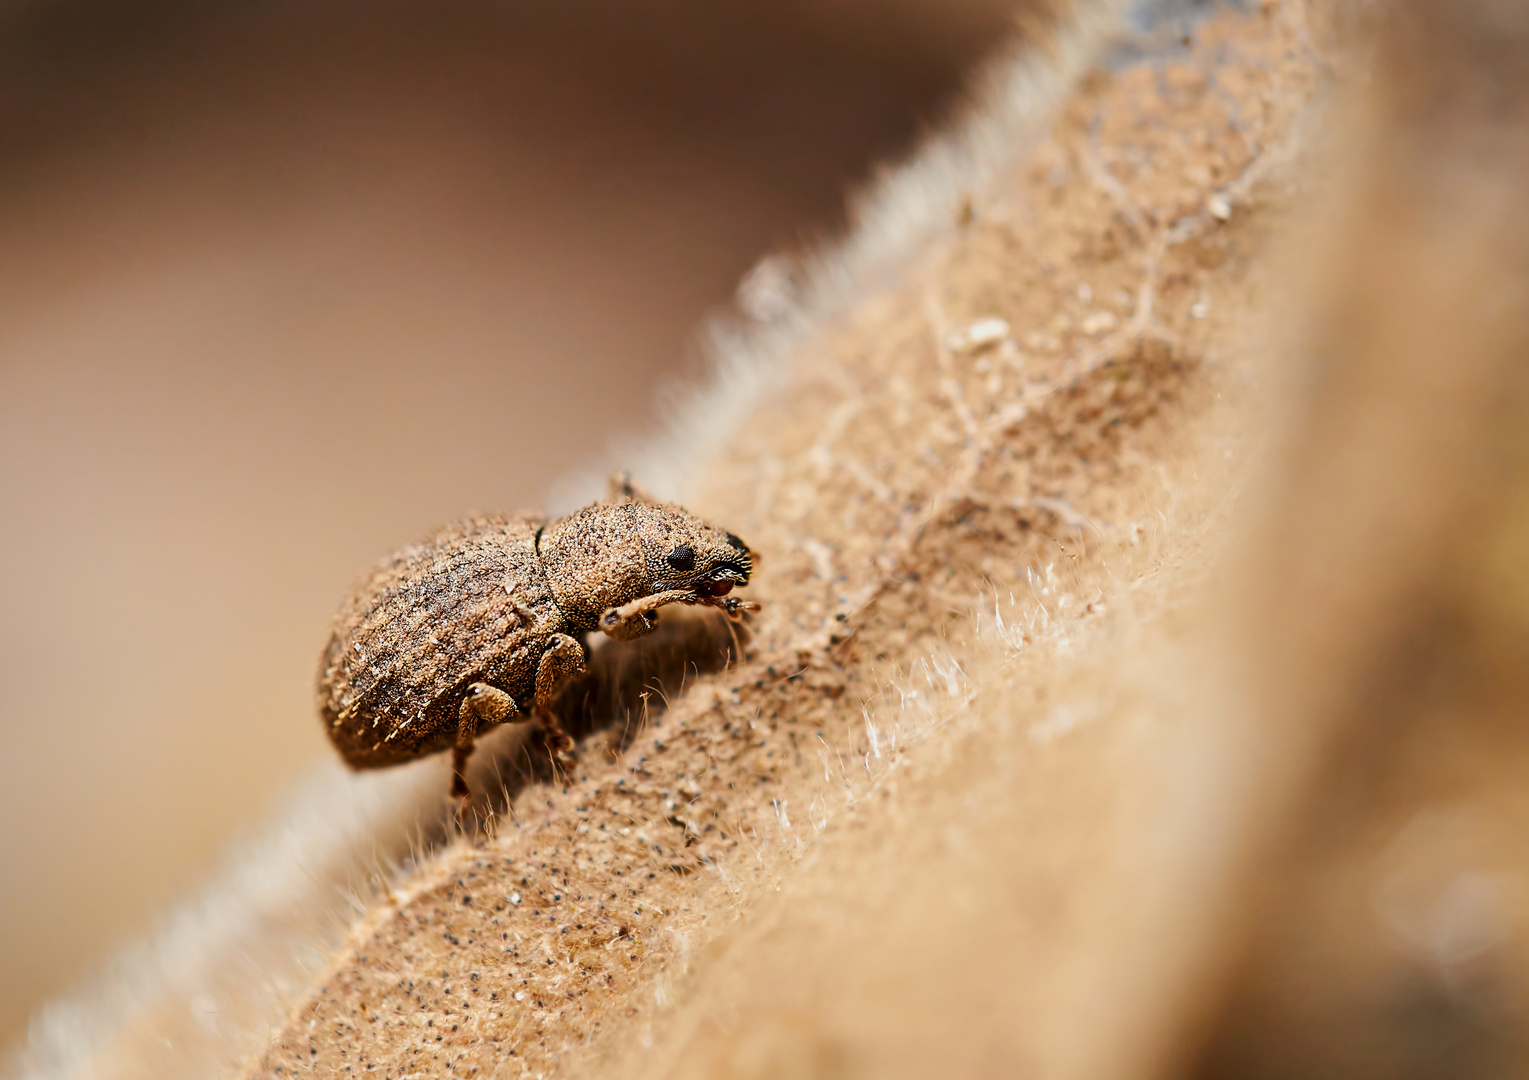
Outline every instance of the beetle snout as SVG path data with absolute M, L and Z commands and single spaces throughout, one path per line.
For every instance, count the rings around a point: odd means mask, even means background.
M 715 568 L 707 577 L 708 582 L 720 585 L 725 583 L 729 589 L 733 585 L 747 586 L 752 570 L 752 564 L 748 553 L 744 553 L 741 559 L 727 561 Z M 722 595 L 721 592 L 713 595 Z

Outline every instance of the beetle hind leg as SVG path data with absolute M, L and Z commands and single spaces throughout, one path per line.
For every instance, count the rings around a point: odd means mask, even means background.
M 482 682 L 474 682 L 467 687 L 458 709 L 458 722 L 455 745 L 453 749 L 453 775 L 451 797 L 465 800 L 471 793 L 465 778 L 466 764 L 474 749 L 474 741 L 479 732 L 503 721 L 520 710 L 513 697 L 501 689 Z

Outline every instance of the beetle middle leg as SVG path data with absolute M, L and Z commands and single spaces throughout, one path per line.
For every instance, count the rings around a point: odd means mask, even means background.
M 629 472 L 619 471 L 607 476 L 607 487 L 606 502 L 617 504 L 632 502 L 660 504 L 660 500 L 652 496 L 647 490 L 636 484 Z
M 451 797 L 462 799 L 469 797 L 470 792 L 465 779 L 466 764 L 474 748 L 474 741 L 479 731 L 494 726 L 520 710 L 510 694 L 485 682 L 474 682 L 467 687 L 459 707 L 456 739 L 453 751 L 453 780 L 451 790 Z
M 552 633 L 548 639 L 548 647 L 543 653 L 538 664 L 535 686 L 535 710 L 547 734 L 549 743 L 560 760 L 568 760 L 574 742 L 561 728 L 551 709 L 552 702 L 560 688 L 570 679 L 585 671 L 585 655 L 583 645 L 576 639 L 564 633 Z

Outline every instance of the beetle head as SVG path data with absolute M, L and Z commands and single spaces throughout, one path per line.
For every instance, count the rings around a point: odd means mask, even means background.
M 677 505 L 633 500 L 593 504 L 546 527 L 538 549 L 559 607 L 578 630 L 593 629 L 600 612 L 665 591 L 690 590 L 699 597 L 716 598 L 749 581 L 753 566 L 752 553 L 740 538 L 693 515 Z
M 630 509 L 643 544 L 651 575 L 651 593 L 677 589 L 689 589 L 706 596 L 722 596 L 736 585 L 747 585 L 753 569 L 752 552 L 739 537 L 671 505 L 632 504 Z

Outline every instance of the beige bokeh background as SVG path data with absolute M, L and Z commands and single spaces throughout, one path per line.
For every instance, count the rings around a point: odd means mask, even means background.
M 28 1012 L 139 931 L 327 752 L 309 697 L 314 659 L 332 609 L 353 575 L 386 550 L 467 509 L 537 505 L 560 473 L 607 464 L 610 441 L 649 429 L 659 380 L 696 376 L 687 335 L 761 253 L 832 227 L 855 180 L 908 145 L 1003 30 L 1008 4 L 974 0 L 964 4 L 504 3 L 266 6 L 235 12 L 198 4 L 35 3 L 0 13 L 0 735 L 0 1044 L 21 1035 Z

